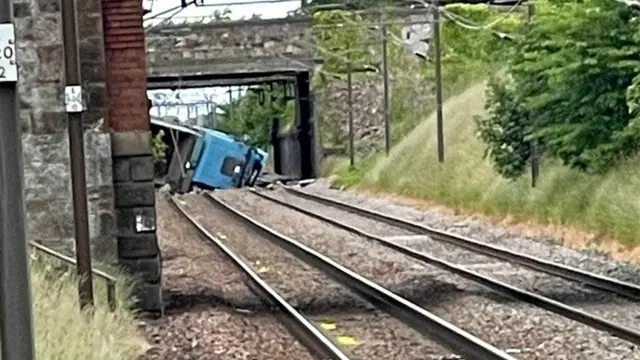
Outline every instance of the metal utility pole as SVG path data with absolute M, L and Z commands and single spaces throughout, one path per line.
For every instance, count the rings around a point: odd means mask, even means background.
M 348 67 L 347 72 L 348 101 L 348 108 L 349 106 L 348 115 L 349 146 L 350 164 L 350 168 L 353 169 L 355 168 L 355 160 L 354 137 L 353 109 L 352 79 L 352 68 L 351 59 L 349 55 L 347 67 Z
M 433 11 L 433 36 L 435 47 L 435 70 L 436 92 L 436 99 L 437 133 L 438 159 L 440 163 L 444 163 L 444 145 L 443 122 L 443 114 L 442 105 L 443 101 L 442 78 L 441 69 L 442 71 L 441 58 L 440 20 L 439 7 L 435 3 L 432 7 Z
M 85 164 L 82 113 L 84 109 L 78 46 L 76 7 L 75 0 L 62 0 L 61 4 L 63 40 L 64 45 L 65 73 L 66 78 L 65 87 L 65 102 L 68 119 L 69 151 L 70 155 L 75 229 L 75 249 L 79 279 L 79 288 L 80 306 L 83 310 L 86 306 L 93 306 L 93 291 L 89 225 L 86 186 Z
M 3 115 L 0 119 L 0 219 L 0 277 L 0 329 L 1 359 L 6 360 L 34 360 L 32 308 L 27 245 L 25 230 L 23 189 L 22 136 L 18 107 L 17 88 L 18 73 L 15 54 L 15 32 L 14 28 L 12 0 L 0 0 L 0 45 L 2 49 L 0 57 L 0 111 Z
M 383 18 L 382 31 L 383 74 L 384 104 L 384 114 L 385 136 L 385 147 L 386 155 L 389 156 L 391 144 L 390 113 L 389 88 L 388 54 L 388 34 L 387 27 Z
M 531 184 L 532 188 L 536 188 L 539 176 L 539 161 L 537 141 L 535 139 L 530 142 L 531 164 Z M 535 3 L 531 2 L 527 4 L 527 26 L 531 25 L 532 18 L 535 13 Z
M 227 114 L 227 121 L 231 121 L 232 117 L 233 110 L 233 91 L 231 86 L 229 86 L 229 91 L 228 89 L 229 96 L 229 100 Z

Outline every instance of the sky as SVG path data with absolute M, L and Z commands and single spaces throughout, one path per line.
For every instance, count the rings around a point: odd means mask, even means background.
M 195 6 L 191 5 L 172 17 L 170 21 L 177 23 L 196 21 L 209 17 L 218 9 L 221 13 L 225 8 L 231 11 L 230 16 L 232 20 L 249 19 L 256 13 L 264 19 L 287 17 L 288 12 L 293 11 L 300 7 L 301 1 L 296 0 L 268 3 L 259 3 L 261 0 L 204 0 L 204 6 Z M 170 115 L 176 116 L 182 120 L 186 120 L 188 115 L 204 114 L 208 111 L 206 104 L 198 105 L 178 105 L 185 104 L 203 102 L 209 99 L 220 104 L 228 103 L 228 88 L 207 88 L 205 89 L 190 89 L 173 92 L 168 90 L 149 91 L 149 96 L 154 104 L 150 114 L 157 116 Z M 143 0 L 143 6 L 147 8 L 151 7 L 152 11 L 144 17 L 149 18 L 180 5 L 182 0 Z M 157 23 L 168 18 L 174 13 L 171 11 L 154 19 L 146 21 L 145 25 Z M 159 101 L 155 101 L 154 93 L 163 93 L 167 100 L 163 100 L 164 106 L 159 105 Z M 234 99 L 238 96 L 238 88 L 233 91 Z M 241 95 L 247 90 L 241 89 Z M 241 3 L 236 5 L 228 5 L 234 3 Z

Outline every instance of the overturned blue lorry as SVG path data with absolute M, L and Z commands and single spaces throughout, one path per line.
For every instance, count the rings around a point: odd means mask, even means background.
M 268 156 L 267 152 L 219 131 L 202 127 L 185 125 L 155 117 L 151 117 L 151 129 L 153 134 L 160 134 L 163 143 L 167 145 L 164 166 L 156 167 L 156 183 L 160 185 L 169 184 L 171 192 L 184 193 L 189 192 L 195 187 L 209 190 L 235 188 L 254 185 L 266 167 Z

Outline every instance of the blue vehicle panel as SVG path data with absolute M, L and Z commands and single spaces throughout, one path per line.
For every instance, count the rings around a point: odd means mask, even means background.
M 246 144 L 237 140 L 225 133 L 209 129 L 203 129 L 203 144 L 192 182 L 208 187 L 221 189 L 246 186 L 252 186 L 266 165 L 268 154 L 262 150 L 253 148 Z
M 243 144 L 235 142 L 232 138 L 209 130 L 204 130 L 203 144 L 200 157 L 193 177 L 193 182 L 203 186 L 214 188 L 226 188 L 237 187 L 238 172 L 244 168 L 244 161 L 245 149 Z

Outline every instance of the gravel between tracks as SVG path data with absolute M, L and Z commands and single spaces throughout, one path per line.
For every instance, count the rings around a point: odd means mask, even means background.
M 202 196 L 191 194 L 181 197 L 185 204 L 185 209 L 197 219 L 205 228 L 223 238 L 225 243 L 252 265 L 262 278 L 273 287 L 289 302 L 307 315 L 311 314 L 311 320 L 318 322 L 329 322 L 337 324 L 337 331 L 328 331 L 328 336 L 351 336 L 358 342 L 357 346 L 343 346 L 354 358 L 361 359 L 401 360 L 422 359 L 441 359 L 450 352 L 430 341 L 398 320 L 376 310 L 370 305 L 347 289 L 312 267 L 271 243 L 223 211 L 214 207 Z
M 524 304 L 503 302 L 476 295 L 459 295 L 436 304 L 430 300 L 427 291 L 418 303 L 428 302 L 428 309 L 499 347 L 522 349 L 521 359 L 640 359 L 640 352 L 634 352 L 633 345 L 564 318 Z M 476 287 L 476 285 L 410 259 L 383 247 L 326 224 L 243 191 L 226 191 L 215 194 L 240 210 L 279 231 L 313 247 L 349 267 L 389 287 L 398 283 L 413 284 L 421 290 L 432 286 L 434 277 L 438 279 L 435 283 L 447 284 L 468 290 Z
M 541 258 L 561 263 L 633 283 L 640 284 L 640 266 L 623 262 L 614 261 L 602 254 L 592 250 L 574 250 L 563 246 L 554 239 L 538 237 L 527 237 L 515 234 L 503 227 L 488 225 L 471 218 L 461 219 L 436 210 L 426 211 L 413 208 L 409 206 L 395 204 L 389 200 L 381 199 L 349 191 L 341 191 L 330 188 L 326 181 L 319 180 L 305 187 L 301 191 L 325 196 L 348 203 L 413 221 L 435 228 L 466 236 Z
M 391 241 L 454 263 L 465 265 L 474 271 L 521 288 L 541 294 L 569 305 L 576 306 L 608 319 L 613 320 L 630 327 L 636 327 L 640 314 L 640 304 L 612 294 L 585 287 L 577 283 L 508 263 L 461 249 L 457 247 L 433 240 L 426 236 L 399 236 L 404 230 L 404 234 L 411 235 L 411 232 L 344 211 L 293 195 L 281 189 L 265 193 L 268 195 L 319 214 L 343 222 L 347 219 L 349 225 L 386 238 Z
M 472 219 L 460 220 L 438 211 L 421 211 L 408 206 L 398 205 L 386 200 L 351 192 L 345 192 L 331 189 L 324 180 L 320 180 L 301 189 L 302 191 L 327 197 L 443 230 L 507 248 L 543 259 L 553 261 L 633 283 L 640 284 L 640 268 L 636 265 L 612 260 L 601 254 L 588 250 L 580 251 L 567 248 L 550 239 L 525 237 L 509 232 L 506 228 L 491 227 Z M 459 264 L 471 265 L 471 269 L 522 288 L 528 289 L 633 328 L 637 328 L 640 317 L 640 304 L 611 294 L 591 289 L 572 282 L 486 257 L 421 236 L 412 241 L 397 239 L 404 245 Z M 403 233 L 398 228 L 378 223 L 356 215 L 346 213 L 350 224 L 357 227 L 363 226 L 370 231 L 385 235 Z M 325 206 L 284 193 L 286 200 L 312 207 L 313 211 L 330 217 L 340 216 L 346 212 Z M 285 190 L 280 190 L 267 193 L 280 195 Z
M 171 208 L 167 200 L 160 195 L 157 200 L 157 212 L 158 234 L 163 255 L 164 286 L 169 290 L 170 301 L 164 318 L 157 320 L 144 320 L 141 326 L 152 346 L 140 360 L 220 360 L 233 359 L 312 360 L 311 354 L 270 314 L 258 312 L 254 313 L 239 312 L 229 305 L 258 308 L 258 300 L 243 282 L 242 275 L 227 261 L 221 257 L 201 240 L 195 230 Z

